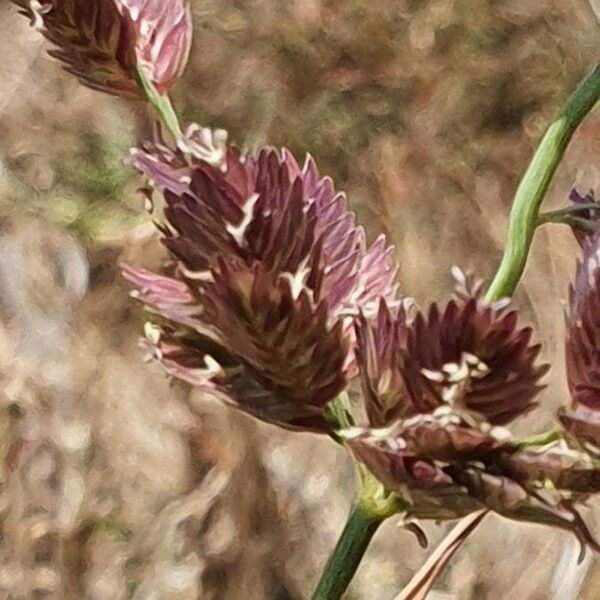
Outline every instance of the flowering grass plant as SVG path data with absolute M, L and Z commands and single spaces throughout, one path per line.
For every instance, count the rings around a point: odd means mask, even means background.
M 340 599 L 380 523 L 394 515 L 425 544 L 419 520 L 465 520 L 466 525 L 417 584 L 404 592 L 401 598 L 423 598 L 436 574 L 488 510 L 508 518 L 561 528 L 574 534 L 584 547 L 600 548 L 577 508 L 600 489 L 600 224 L 594 194 L 572 193 L 570 205 L 553 213 L 540 213 L 541 203 L 573 132 L 600 97 L 600 68 L 596 66 L 546 132 L 515 195 L 504 257 L 490 286 L 456 269 L 454 296 L 420 309 L 398 283 L 395 253 L 382 236 L 371 243 L 329 178 L 321 176 L 311 156 L 300 162 L 287 150 L 267 147 L 245 155 L 228 141 L 226 132 L 192 124 L 182 131 L 167 94 L 185 68 L 192 38 L 191 14 L 185 0 L 14 0 L 53 46 L 50 53 L 86 85 L 153 108 L 156 122 L 151 139 L 142 139 L 128 161 L 164 196 L 164 216 L 158 224 L 169 258 L 162 273 L 151 272 L 127 265 L 122 271 L 150 315 L 143 346 L 170 374 L 259 419 L 289 430 L 329 436 L 348 450 L 357 463 L 359 500 L 315 590 L 314 599 Z M 537 333 L 522 324 L 510 298 L 522 275 L 535 229 L 548 221 L 570 224 L 582 250 L 570 295 L 565 348 L 570 401 L 559 412 L 554 429 L 518 439 L 505 427 L 535 407 L 549 365 L 543 363 Z

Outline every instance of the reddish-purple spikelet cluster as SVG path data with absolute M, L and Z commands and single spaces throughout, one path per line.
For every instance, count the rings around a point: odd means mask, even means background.
M 41 0 L 37 3 L 12 0 L 22 7 L 22 12 L 31 18 L 54 47 L 48 52 L 63 63 L 67 71 L 75 75 L 88 87 L 120 96 L 135 98 L 141 97 L 136 78 L 136 70 L 141 67 L 160 94 L 166 93 L 180 76 L 187 62 L 191 45 L 192 31 L 191 17 L 187 2 L 181 0 Z
M 166 93 L 182 75 L 188 61 L 192 38 L 192 26 L 188 0 L 120 0 L 122 15 L 129 18 L 134 24 L 136 35 L 136 52 L 138 61 L 146 70 L 159 93 Z
M 583 259 L 578 262 L 575 280 L 570 290 L 570 311 L 567 316 L 566 347 L 567 380 L 573 404 L 571 412 L 561 414 L 561 422 L 574 438 L 596 454 L 600 454 L 600 231 L 586 237 L 582 241 Z
M 573 531 L 581 541 L 599 549 L 573 504 L 600 490 L 600 471 L 596 462 L 600 453 L 600 249 L 600 231 L 592 234 L 574 231 L 584 252 L 570 294 L 570 309 L 567 319 L 566 349 L 567 377 L 573 402 L 571 412 L 562 411 L 560 417 L 572 446 L 558 442 L 535 448 L 523 447 L 496 425 L 508 423 L 533 407 L 533 400 L 547 367 L 534 365 L 540 346 L 530 344 L 531 329 L 518 329 L 516 315 L 504 302 L 490 307 L 481 302 L 481 283 L 461 274 L 456 299 L 441 308 L 433 304 L 428 311 L 409 319 L 404 311 L 390 311 L 382 301 L 377 320 L 359 319 L 357 323 L 358 358 L 369 423 L 346 433 L 349 447 L 389 490 L 395 490 L 407 502 L 407 515 L 419 518 L 455 518 L 483 505 L 509 517 L 549 524 Z M 595 202 L 592 192 L 585 197 L 572 193 L 570 201 L 580 204 Z M 598 213 L 588 210 L 580 216 L 594 225 Z
M 177 263 L 169 279 L 129 268 L 125 275 L 139 287 L 139 298 L 178 327 L 164 328 L 155 344 L 157 354 L 171 373 L 218 392 L 229 401 L 263 419 L 288 427 L 324 431 L 330 430 L 324 406 L 345 388 L 354 368 L 352 322 L 359 310 L 372 313 L 382 295 L 393 305 L 397 304 L 393 254 L 382 238 L 367 246 L 364 232 L 347 209 L 344 195 L 336 192 L 330 179 L 320 177 L 310 156 L 301 168 L 289 152 L 264 149 L 255 155 L 242 157 L 237 149 L 229 146 L 211 165 L 198 150 L 183 161 L 178 154 L 135 152 L 131 161 L 161 189 L 166 200 L 164 242 Z M 166 299 L 171 286 L 177 293 Z M 199 144 L 191 135 L 189 145 Z
M 403 310 L 395 315 L 382 301 L 377 321 L 362 318 L 358 323 L 359 356 L 363 359 L 363 387 L 370 405 L 395 409 L 397 416 L 409 416 L 433 411 L 440 406 L 448 405 L 478 414 L 492 424 L 505 424 L 534 407 L 533 399 L 540 388 L 538 383 L 548 367 L 535 365 L 540 349 L 539 344 L 531 345 L 532 329 L 517 327 L 516 311 L 499 311 L 480 303 L 478 298 L 472 297 L 463 302 L 450 300 L 444 308 L 432 303 L 427 313 L 419 312 L 410 321 Z M 384 410 L 382 414 L 371 414 L 373 425 L 383 425 L 389 418 Z
M 511 518 L 549 524 L 573 531 L 582 542 L 598 547 L 572 504 L 572 499 L 597 492 L 600 486 L 598 471 L 587 455 L 556 445 L 532 451 L 523 449 L 501 425 L 509 423 L 534 407 L 534 397 L 541 388 L 539 381 L 549 367 L 535 364 L 541 347 L 531 343 L 531 328 L 518 328 L 516 314 L 507 304 L 488 306 L 479 297 L 457 294 L 459 300 L 450 300 L 445 306 L 433 305 L 426 311 L 410 316 L 402 309 L 389 309 L 382 300 L 376 319 L 360 318 L 357 322 L 357 355 L 369 423 L 346 432 L 347 442 L 357 458 L 389 489 L 401 494 L 407 516 L 414 518 L 457 518 L 484 506 Z

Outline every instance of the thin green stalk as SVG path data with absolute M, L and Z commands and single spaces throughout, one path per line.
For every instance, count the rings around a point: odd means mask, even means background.
M 343 391 L 326 406 L 325 410 L 331 424 L 332 428 L 329 435 L 338 443 L 344 444 L 342 439 L 341 441 L 338 431 L 342 431 L 350 428 L 355 425 L 350 404 L 350 400 L 347 391 Z
M 360 492 L 360 498 L 358 503 L 351 513 L 344 529 L 333 552 L 326 565 L 312 599 L 317 600 L 338 600 L 343 595 L 354 575 L 369 544 L 372 537 L 382 522 L 405 508 L 403 501 L 397 496 L 386 491 L 383 485 L 362 464 L 356 463 Z
M 563 431 L 559 428 L 555 428 L 548 431 L 530 436 L 520 441 L 519 448 L 523 450 L 530 448 L 540 447 L 558 441 L 563 438 Z
M 545 212 L 540 214 L 538 219 L 539 223 L 551 222 L 555 222 L 555 219 L 565 216 L 576 215 L 582 212 L 590 210 L 596 210 L 600 211 L 600 202 L 590 202 L 588 203 L 575 204 L 561 209 Z
M 561 216 L 548 216 L 538 218 L 538 226 L 544 224 L 550 223 L 557 224 L 563 224 L 586 233 L 594 233 L 595 227 L 593 223 L 584 218 L 566 214 Z
M 372 513 L 361 501 L 352 511 L 336 546 L 324 569 L 322 577 L 313 595 L 311 600 L 337 600 L 342 597 L 355 573 L 373 536 L 387 515 Z
M 507 241 L 502 261 L 486 295 L 486 301 L 491 302 L 512 295 L 525 267 L 535 229 L 538 224 L 539 209 L 552 178 L 573 134 L 585 116 L 594 106 L 600 98 L 600 65 L 597 65 L 571 96 L 557 118 L 550 126 L 543 137 L 518 187 L 510 214 Z
M 595 229 L 594 223 L 586 218 L 579 216 L 583 211 L 592 210 L 600 210 L 600 203 L 585 203 L 543 213 L 538 216 L 537 226 L 549 223 L 564 224 L 578 229 L 587 233 L 593 233 Z
M 168 96 L 159 94 L 153 84 L 149 79 L 143 68 L 138 66 L 136 70 L 136 79 L 138 84 L 146 99 L 156 112 L 158 117 L 175 141 L 178 143 L 182 141 L 184 136 L 181 130 L 177 116 Z

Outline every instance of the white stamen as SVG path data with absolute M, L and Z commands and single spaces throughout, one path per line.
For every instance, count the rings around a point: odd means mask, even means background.
M 234 239 L 240 248 L 242 248 L 244 244 L 244 238 L 246 230 L 252 219 L 254 207 L 259 197 L 259 195 L 255 193 L 248 198 L 242 207 L 243 217 L 240 223 L 236 225 L 229 223 L 226 226 L 226 230 Z
M 204 358 L 204 362 L 206 366 L 206 373 L 209 379 L 218 375 L 220 376 L 224 376 L 224 371 L 220 364 L 210 355 L 206 355 Z
M 154 345 L 158 344 L 160 340 L 160 329 L 154 324 L 150 322 L 146 322 L 144 325 L 144 334 L 147 340 Z
M 186 131 L 185 139 L 181 140 L 178 145 L 180 150 L 185 153 L 219 168 L 224 172 L 227 167 L 226 161 L 227 151 L 227 141 L 228 135 L 226 131 L 222 129 L 211 130 L 210 128 L 203 128 L 196 124 L 192 124 Z
M 304 288 L 307 278 L 310 273 L 310 269 L 308 266 L 308 259 L 306 258 L 298 267 L 296 273 L 283 272 L 281 276 L 289 281 L 292 295 L 296 301 Z
M 210 270 L 204 270 L 196 271 L 188 269 L 185 266 L 181 265 L 180 268 L 183 275 L 189 279 L 196 281 L 212 282 L 213 278 Z

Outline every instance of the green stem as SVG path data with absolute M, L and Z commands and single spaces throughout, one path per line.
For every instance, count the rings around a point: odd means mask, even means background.
M 555 121 L 551 124 L 541 141 L 517 189 L 510 215 L 507 241 L 502 261 L 486 295 L 486 301 L 492 302 L 504 297 L 512 295 L 525 267 L 535 229 L 538 224 L 539 208 L 558 165 L 575 131 L 585 116 L 594 106 L 600 98 L 600 66 L 597 65 L 571 96 Z
M 600 210 L 600 205 L 597 201 L 596 203 L 580 204 L 543 213 L 538 216 L 537 225 L 538 227 L 547 223 L 559 223 L 578 229 L 587 233 L 593 233 L 596 229 L 593 222 L 583 217 L 577 215 L 586 210 Z
M 352 511 L 336 546 L 324 569 L 322 577 L 313 595 L 311 600 L 337 600 L 342 597 L 355 573 L 372 538 L 380 525 L 385 519 L 387 515 L 373 513 L 361 502 Z
M 555 218 L 571 215 L 576 215 L 581 212 L 589 210 L 600 210 L 600 202 L 592 202 L 588 203 L 577 204 L 553 211 L 544 212 L 539 215 L 539 223 L 549 222 L 553 222 Z
M 522 450 L 534 447 L 540 447 L 557 441 L 563 438 L 563 431 L 559 428 L 555 428 L 548 431 L 538 434 L 530 436 L 521 440 L 518 447 Z
M 338 433 L 355 425 L 350 404 L 350 400 L 347 391 L 343 391 L 325 406 L 325 412 L 331 424 L 330 436 L 338 443 L 343 443 L 343 441 Z
M 563 224 L 586 233 L 594 233 L 596 228 L 592 222 L 584 218 L 566 214 L 561 216 L 556 215 L 554 216 L 550 216 L 540 217 L 538 220 L 538 226 L 549 223 L 558 224 Z
M 182 141 L 184 136 L 181 130 L 177 116 L 168 95 L 162 95 L 158 92 L 142 67 L 138 66 L 136 70 L 136 79 L 138 84 L 146 99 L 156 112 L 158 117 L 175 141 L 178 143 Z
M 576 205 L 557 210 L 542 213 L 538 216 L 537 227 L 547 223 L 553 223 L 564 224 L 581 230 L 588 233 L 592 233 L 596 230 L 594 224 L 589 219 L 579 216 L 582 211 L 592 210 L 600 210 L 600 203 L 587 203 Z

